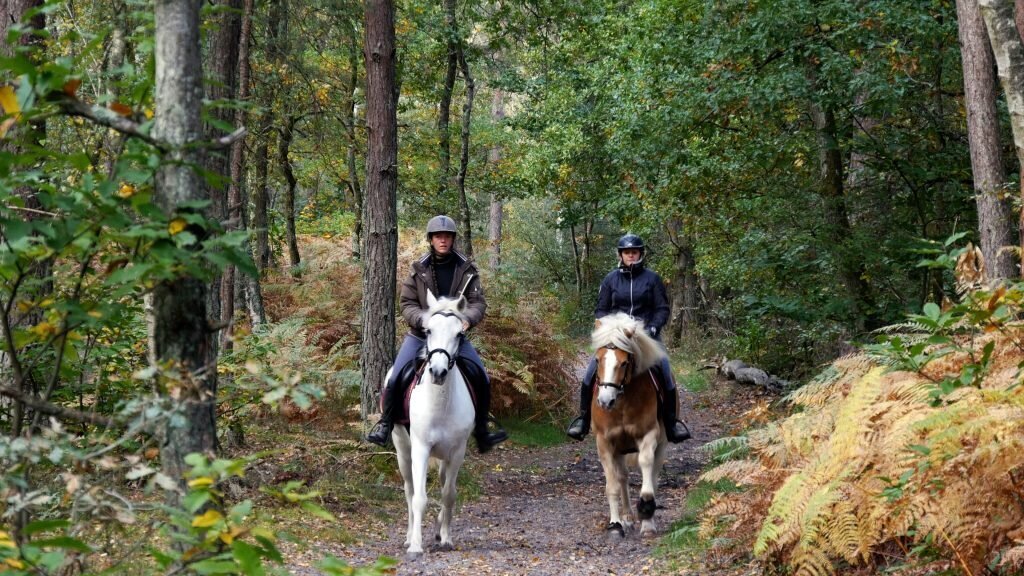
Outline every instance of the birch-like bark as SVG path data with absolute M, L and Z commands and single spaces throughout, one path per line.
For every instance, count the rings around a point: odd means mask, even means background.
M 460 210 L 463 248 L 467 256 L 472 257 L 473 253 L 471 217 L 466 191 L 466 177 L 468 169 L 471 125 L 473 106 L 476 88 L 466 59 L 463 43 L 460 36 L 457 40 L 457 53 L 459 66 L 466 84 L 466 96 L 463 108 L 461 139 L 460 162 L 459 169 L 456 176 L 456 185 L 460 206 Z

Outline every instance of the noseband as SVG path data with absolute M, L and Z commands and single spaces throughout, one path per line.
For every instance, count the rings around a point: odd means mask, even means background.
M 622 380 L 618 383 L 612 382 L 599 382 L 598 387 L 607 387 L 612 388 L 621 393 L 623 392 L 630 375 L 633 362 L 633 355 L 627 353 L 627 360 L 623 372 Z M 616 350 L 616 348 L 610 347 L 606 347 L 607 350 Z
M 426 358 L 428 362 L 433 354 L 438 353 L 444 354 L 448 358 L 447 369 L 451 370 L 455 363 L 456 357 L 452 355 L 446 350 L 442 348 L 436 348 L 431 350 L 428 350 Z M 434 315 L 459 317 L 457 315 L 451 312 L 439 312 Z M 460 340 L 465 335 L 460 332 L 459 336 Z

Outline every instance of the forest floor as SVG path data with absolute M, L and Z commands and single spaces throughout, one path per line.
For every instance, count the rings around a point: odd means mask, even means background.
M 471 495 L 459 504 L 453 522 L 454 551 L 438 551 L 425 544 L 426 553 L 417 560 L 405 560 L 406 509 L 400 479 L 391 474 L 392 495 L 344 508 L 345 539 L 316 530 L 306 531 L 300 542 L 286 546 L 290 573 L 302 575 L 321 574 L 314 566 L 324 555 L 333 555 L 354 566 L 370 565 L 381 555 L 397 559 L 396 575 L 542 575 L 755 574 L 754 568 L 723 565 L 700 553 L 681 554 L 678 548 L 664 545 L 666 535 L 687 511 L 686 498 L 708 456 L 699 448 L 708 441 L 734 433 L 732 423 L 768 398 L 755 389 L 728 382 L 715 382 L 711 388 L 697 395 L 685 395 L 683 415 L 696 437 L 680 445 L 670 445 L 657 490 L 659 538 L 640 538 L 635 530 L 619 543 L 609 543 L 605 530 L 608 511 L 603 474 L 592 437 L 580 443 L 570 441 L 550 446 L 523 446 L 513 439 L 481 457 L 471 445 L 466 464 L 473 484 L 459 489 Z M 435 534 L 438 488 L 432 480 L 431 501 L 424 527 L 425 543 Z M 639 473 L 631 471 L 631 490 L 635 500 L 640 484 Z

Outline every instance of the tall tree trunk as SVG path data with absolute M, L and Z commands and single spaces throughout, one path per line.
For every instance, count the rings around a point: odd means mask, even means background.
M 286 228 L 286 239 L 289 255 L 289 264 L 293 267 L 300 265 L 300 256 L 297 244 L 295 225 L 295 196 L 297 184 L 289 157 L 290 145 L 292 141 L 294 127 L 297 121 L 297 117 L 289 117 L 284 123 L 280 132 L 279 153 L 278 159 L 281 170 L 286 180 L 286 185 L 284 201 L 284 213 Z
M 852 236 L 852 228 L 849 221 L 845 195 L 842 156 L 837 137 L 837 125 L 833 111 L 816 102 L 811 104 L 811 114 L 818 141 L 819 153 L 819 168 L 825 219 L 829 237 L 837 240 L 835 257 L 841 281 L 853 307 L 850 312 L 859 332 L 863 330 L 866 320 L 865 315 L 869 310 L 869 289 L 862 277 L 861 264 L 846 243 Z
M 497 274 L 501 264 L 501 248 L 503 217 L 503 201 L 501 196 L 492 192 L 490 196 L 489 221 L 489 266 L 493 274 Z M 503 122 L 505 115 L 503 90 L 495 89 L 492 101 L 491 115 L 493 121 L 496 125 Z M 488 151 L 488 161 L 492 166 L 492 171 L 497 172 L 501 161 L 502 151 L 500 145 L 495 145 Z
M 472 112 L 475 94 L 475 83 L 470 73 L 461 37 L 457 41 L 457 50 L 459 66 L 466 83 L 466 96 L 463 108 L 461 139 L 460 166 L 456 178 L 457 193 L 459 197 L 463 247 L 467 256 L 472 257 L 473 253 L 471 217 L 466 191 L 465 181 L 468 169 Z
M 964 89 L 967 111 L 967 134 L 971 149 L 971 169 L 974 175 L 974 190 L 978 206 L 978 228 L 981 244 L 981 251 L 985 258 L 985 277 L 992 281 L 1006 280 L 1017 277 L 1017 263 L 1012 253 L 1001 248 L 1013 246 L 1013 210 L 1006 195 L 1010 184 L 1002 163 L 1002 150 L 999 140 L 999 119 L 996 107 L 994 60 L 980 9 L 974 0 L 956 0 L 956 16 L 959 26 L 959 42 L 961 46 L 961 59 L 964 69 Z
M 164 473 L 185 487 L 186 455 L 198 452 L 212 457 L 216 449 L 216 351 L 206 313 L 207 283 L 186 275 L 159 284 L 154 288 L 153 301 L 155 356 L 157 362 L 178 372 L 182 381 L 172 387 L 176 401 L 181 406 L 183 418 L 166 424 L 161 436 L 161 460 Z M 198 147 L 193 145 L 203 137 L 200 109 L 203 94 L 199 18 L 200 0 L 157 0 L 155 7 L 155 97 L 156 113 L 153 135 L 171 147 L 155 176 L 155 199 L 168 218 L 195 212 L 193 208 L 179 206 L 205 199 L 200 176 L 192 166 L 202 165 Z M 205 233 L 200 226 L 190 225 L 189 230 L 201 240 Z M 178 494 L 169 492 L 173 504 L 177 505 Z
M 347 88 L 350 100 L 347 110 L 346 127 L 348 142 L 346 158 L 347 162 L 349 185 L 355 217 L 352 236 L 352 255 L 358 259 L 362 257 L 362 240 L 363 194 L 360 184 L 356 158 L 358 143 L 356 135 L 356 125 L 357 117 L 356 113 L 359 63 L 357 45 L 356 28 L 353 22 L 350 27 L 349 58 L 350 74 Z
M 695 263 L 692 242 L 683 229 L 682 222 L 674 218 L 670 224 L 669 234 L 674 248 L 675 254 L 671 286 L 671 308 L 668 335 L 669 343 L 678 344 L 684 335 L 689 335 L 697 323 L 697 313 L 699 298 L 699 280 L 695 272 Z
M 583 291 L 583 280 L 580 260 L 581 260 L 580 252 L 576 236 L 575 225 L 570 225 L 570 232 L 571 244 L 574 260 L 574 272 L 577 295 L 581 295 Z
M 397 104 L 394 6 L 392 0 L 367 0 L 365 4 L 365 33 L 364 52 L 366 65 L 368 146 L 366 155 L 365 240 L 363 286 L 361 361 L 363 376 L 361 411 L 364 419 L 375 410 L 381 384 L 394 355 L 395 339 L 395 297 L 397 258 L 397 213 L 396 192 L 398 176 L 397 161 Z
M 271 266 L 273 259 L 272 250 L 269 240 L 269 180 L 268 176 L 269 156 L 269 142 L 271 134 L 270 125 L 271 120 L 270 111 L 265 111 L 261 123 L 261 128 L 257 137 L 258 142 L 255 154 L 255 161 L 256 171 L 253 196 L 253 226 L 255 233 L 256 244 L 255 249 L 255 261 L 260 277 L 264 277 L 266 270 Z
M 228 195 L 229 221 L 238 222 L 242 230 L 249 231 L 248 204 L 245 183 L 245 140 L 241 139 L 232 144 L 230 168 L 231 176 Z M 251 71 L 250 58 L 250 47 L 252 35 L 252 20 L 254 9 L 254 0 L 243 0 L 243 9 L 239 43 L 238 101 L 248 102 L 250 98 Z M 230 267 L 241 285 L 251 325 L 255 327 L 266 323 L 266 319 L 260 282 L 260 278 L 237 273 L 237 269 Z M 235 112 L 235 126 L 246 126 L 248 119 L 245 110 L 241 108 Z M 242 246 L 246 254 L 252 254 L 248 235 Z M 225 309 L 233 312 L 232 308 L 225 305 Z M 231 320 L 229 315 L 225 321 Z
M 1024 47 L 1014 19 L 1014 0 L 979 0 L 979 4 L 998 69 L 998 73 L 1005 94 L 1019 167 L 1024 171 Z M 1024 211 L 1022 211 L 1019 226 L 1020 236 L 1019 245 L 1024 252 Z M 1021 178 L 1022 196 L 1024 196 L 1024 178 Z
M 451 168 L 450 133 L 450 114 L 451 104 L 458 67 L 458 60 L 456 39 L 458 34 L 455 19 L 455 0 L 444 0 L 445 20 L 444 34 L 447 51 L 446 72 L 440 100 L 437 125 L 439 148 L 439 167 L 437 197 L 435 201 L 440 203 L 439 207 L 431 207 L 431 212 L 449 212 L 446 208 L 446 196 L 449 188 Z
M 242 0 L 218 0 L 214 2 L 219 8 L 208 36 L 209 47 L 206 53 L 208 59 L 207 75 L 211 80 L 206 86 L 206 99 L 213 102 L 238 98 L 238 89 Z M 209 216 L 219 221 L 228 220 L 231 214 L 230 205 L 231 188 L 236 186 L 233 178 L 231 162 L 234 149 L 241 146 L 242 142 L 236 142 L 227 156 L 220 149 L 207 154 L 205 169 L 213 178 L 212 184 L 203 179 L 209 188 L 210 207 Z M 208 295 L 211 323 L 229 326 L 234 312 L 234 268 L 229 265 L 213 283 Z M 237 114 L 227 107 L 218 107 L 211 111 L 214 120 L 227 125 L 236 124 Z M 206 129 L 207 138 L 211 140 L 220 136 L 221 129 L 208 125 Z M 230 328 L 225 328 L 220 332 L 221 338 L 220 345 L 228 345 L 230 337 Z

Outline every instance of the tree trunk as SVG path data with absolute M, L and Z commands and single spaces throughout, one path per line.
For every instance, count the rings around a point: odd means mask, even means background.
M 868 287 L 862 277 L 861 266 L 856 257 L 845 244 L 852 236 L 852 228 L 849 221 L 845 195 L 842 157 L 837 138 L 837 124 L 832 110 L 814 102 L 811 106 L 811 113 L 817 137 L 819 150 L 819 166 L 824 213 L 827 229 L 828 238 L 836 241 L 835 258 L 841 281 L 852 304 L 851 317 L 856 324 L 858 331 L 862 331 L 866 321 L 865 314 L 870 310 Z
M 675 252 L 671 288 L 671 308 L 668 335 L 668 341 L 676 345 L 684 335 L 689 335 L 697 323 L 697 312 L 699 300 L 699 282 L 695 270 L 692 242 L 682 229 L 682 223 L 677 219 L 673 219 L 670 228 L 670 235 Z
M 295 197 L 297 182 L 293 172 L 289 157 L 290 145 L 292 141 L 294 127 L 297 121 L 297 117 L 289 117 L 284 123 L 280 132 L 279 153 L 278 159 L 281 170 L 286 180 L 286 185 L 284 201 L 284 213 L 286 228 L 286 241 L 289 253 L 289 265 L 296 268 L 300 263 L 300 255 L 298 249 L 295 228 Z
M 437 126 L 439 142 L 439 165 L 437 202 L 441 203 L 441 212 L 449 212 L 444 208 L 449 185 L 451 157 L 450 146 L 450 110 L 458 66 L 458 59 L 456 39 L 458 34 L 455 19 L 455 0 L 444 0 L 445 20 L 444 34 L 447 51 L 447 65 L 444 83 L 440 100 Z M 432 207 L 431 212 L 438 212 L 437 208 Z
M 248 205 L 246 189 L 244 185 L 245 171 L 245 139 L 234 142 L 231 151 L 231 178 L 228 197 L 230 220 L 238 222 L 242 230 L 249 231 Z M 238 100 L 248 102 L 250 98 L 251 71 L 250 60 L 250 47 L 252 35 L 252 19 L 254 8 L 254 0 L 243 0 L 243 10 L 239 44 L 239 61 Z M 260 282 L 260 278 L 237 273 L 237 270 L 232 267 L 244 294 L 246 306 L 252 327 L 266 324 L 266 318 Z M 235 126 L 246 126 L 248 120 L 245 109 L 238 109 L 235 116 Z M 242 246 L 246 254 L 252 254 L 248 235 Z
M 365 35 L 364 52 L 366 65 L 368 146 L 366 159 L 365 240 L 363 284 L 361 363 L 363 376 L 361 412 L 364 418 L 375 410 L 381 384 L 394 355 L 395 339 L 395 297 L 397 257 L 397 215 L 396 192 L 398 176 L 397 163 L 396 64 L 394 6 L 392 0 L 367 0 L 365 4 Z
M 977 204 L 980 246 L 986 263 L 986 280 L 997 281 L 1016 277 L 1015 260 L 1011 253 L 1000 249 L 1013 245 L 1012 209 L 1006 196 L 1008 184 L 1004 168 L 1000 141 L 993 57 L 978 4 L 973 0 L 956 0 L 963 72 L 968 135 L 974 186 Z
M 1014 0 L 979 0 L 979 4 L 998 69 L 998 73 L 1005 94 L 1019 167 L 1024 170 L 1024 47 L 1014 19 Z M 1024 251 L 1024 220 L 1018 222 L 1020 234 L 1019 245 Z M 1020 182 L 1024 188 L 1024 178 Z M 1024 219 L 1024 211 L 1020 217 Z
M 475 94 L 475 85 L 468 66 L 461 37 L 457 41 L 457 51 L 459 66 L 466 83 L 466 97 L 463 108 L 461 139 L 460 165 L 456 178 L 457 192 L 459 197 L 462 227 L 463 248 L 467 256 L 473 257 L 471 216 L 466 191 L 465 181 L 468 168 L 472 111 Z
M 356 115 L 359 61 L 355 32 L 356 28 L 353 23 L 350 31 L 349 56 L 350 74 L 347 88 L 350 99 L 347 111 L 346 131 L 349 142 L 346 155 L 349 183 L 349 188 L 352 198 L 352 204 L 355 215 L 352 237 L 352 254 L 357 259 L 362 258 L 362 229 L 363 207 L 363 194 L 360 184 L 356 158 L 358 142 L 356 131 L 357 113 Z
M 261 278 L 265 275 L 266 270 L 271 266 L 273 258 L 269 238 L 269 182 L 268 175 L 270 128 L 270 112 L 266 111 L 263 116 L 261 128 L 259 132 L 255 158 L 256 171 L 253 200 L 254 207 L 253 226 L 255 233 L 256 244 L 255 251 L 255 262 Z
M 503 199 L 497 194 L 493 192 L 490 196 L 489 225 L 489 266 L 493 274 L 497 274 L 501 261 L 501 249 L 503 214 Z M 502 123 L 505 117 L 503 90 L 495 89 L 492 101 L 491 115 L 493 121 L 496 125 Z M 492 170 L 497 172 L 501 159 L 502 150 L 500 146 L 496 145 L 488 151 L 488 161 L 492 166 Z
M 183 490 L 187 467 L 183 458 L 190 453 L 201 453 L 212 457 L 216 449 L 216 350 L 206 314 L 206 282 L 184 275 L 178 278 L 158 284 L 153 291 L 155 358 L 160 365 L 168 365 L 181 376 L 181 382 L 169 387 L 182 408 L 182 419 L 169 422 L 161 432 L 161 461 L 165 475 L 179 482 Z M 155 199 L 167 216 L 187 215 L 195 210 L 180 204 L 203 200 L 204 194 L 201 178 L 193 166 L 202 165 L 199 148 L 193 145 L 202 139 L 203 133 L 200 111 L 203 94 L 199 18 L 200 0 L 159 0 L 155 7 L 155 100 L 156 112 L 153 136 L 171 146 L 155 176 Z M 204 234 L 200 226 L 191 225 L 187 228 L 201 240 Z M 169 492 L 173 504 L 177 504 L 178 494 Z
M 206 99 L 212 102 L 238 98 L 238 87 L 241 29 L 241 0 L 218 0 L 214 3 L 220 7 L 208 36 L 209 47 L 206 53 L 208 60 L 207 75 L 212 81 L 206 85 Z M 208 216 L 222 222 L 230 218 L 232 186 L 238 193 L 231 164 L 235 148 L 240 149 L 242 142 L 236 142 L 227 156 L 220 149 L 207 153 L 205 169 L 213 178 L 212 184 L 205 179 L 211 203 Z M 215 279 L 208 294 L 211 323 L 229 326 L 234 312 L 234 293 L 235 275 L 233 266 L 227 266 L 219 278 Z M 219 106 L 211 111 L 213 119 L 223 124 L 236 124 L 238 115 L 229 108 Z M 207 138 L 211 140 L 222 136 L 220 128 L 209 125 L 206 129 Z M 230 329 L 224 328 L 220 333 L 220 345 L 229 345 Z

